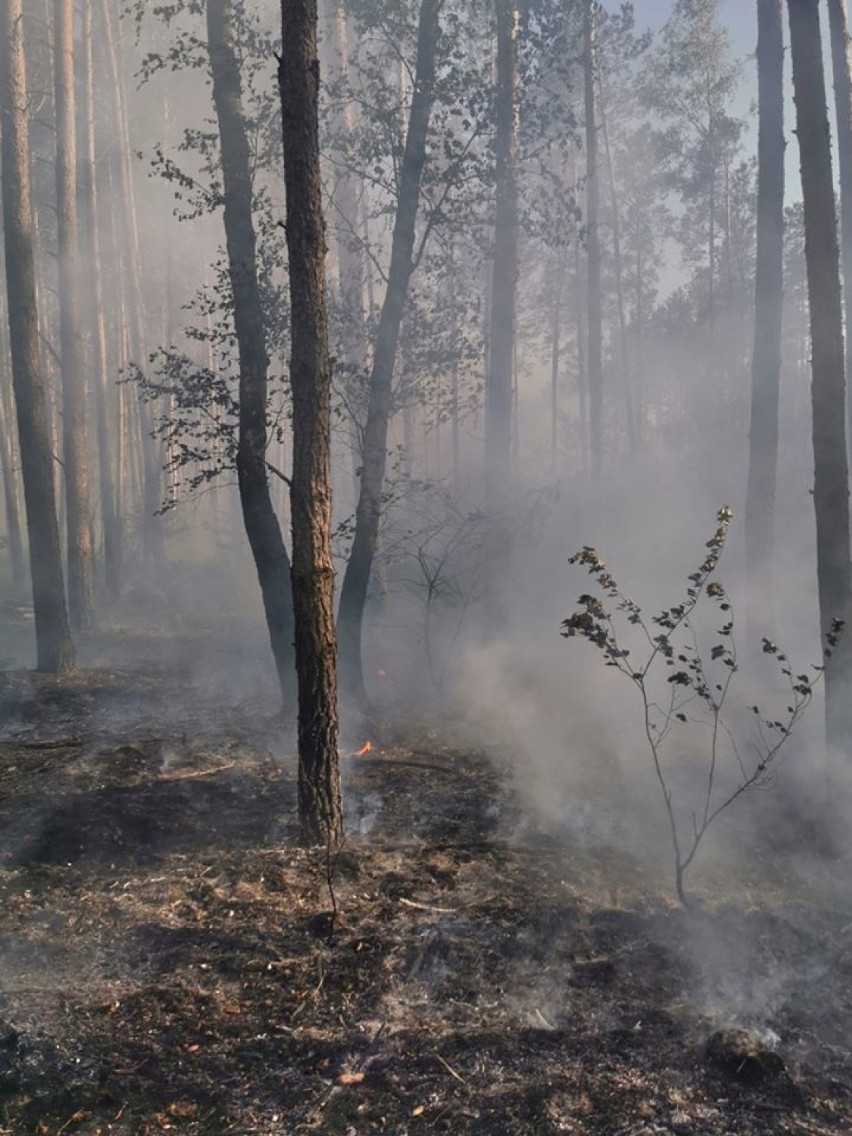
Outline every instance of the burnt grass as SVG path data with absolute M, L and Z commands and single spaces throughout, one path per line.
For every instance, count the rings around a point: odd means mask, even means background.
M 55 1135 L 77 1133 L 457 1134 L 848 1134 L 852 1129 L 852 915 L 775 880 L 728 895 L 707 894 L 689 914 L 670 902 L 668 878 L 644 872 L 627 854 L 519 827 L 519 807 L 506 771 L 479 755 L 452 750 L 431 733 L 384 730 L 371 754 L 343 760 L 350 838 L 336 863 L 295 846 L 295 759 L 275 743 L 281 730 L 267 705 L 206 703 L 176 673 L 103 670 L 57 682 L 15 672 L 0 677 L 0 1133 Z M 761 1055 L 731 1058 L 715 1031 L 743 1026 Z M 336 913 L 327 887 L 332 867 Z

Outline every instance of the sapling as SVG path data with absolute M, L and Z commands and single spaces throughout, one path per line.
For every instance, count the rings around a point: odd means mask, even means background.
M 580 608 L 561 624 L 564 637 L 582 636 L 600 650 L 607 665 L 615 668 L 633 684 L 640 698 L 644 733 L 662 795 L 673 849 L 677 897 L 686 908 L 689 904 L 683 881 L 710 827 L 739 797 L 752 790 L 771 786 L 779 754 L 813 698 L 815 684 L 821 678 L 842 630 L 842 621 L 835 619 L 826 637 L 823 663 L 812 667 L 813 674 L 795 674 L 787 657 L 770 638 L 762 638 L 762 652 L 776 662 L 788 693 L 786 711 L 776 719 L 765 715 L 757 705 L 751 707 L 755 728 L 748 744 L 731 729 L 724 712 L 738 668 L 732 601 L 715 575 L 727 537 L 733 510 L 724 505 L 717 513 L 717 528 L 705 546 L 704 560 L 689 577 L 685 595 L 680 602 L 647 619 L 639 605 L 624 593 L 595 549 L 587 546 L 570 558 L 570 563 L 587 567 L 601 595 L 580 595 Z M 691 810 L 689 826 L 679 819 L 672 785 L 663 762 L 664 746 L 679 725 L 696 722 L 707 728 L 706 768 L 698 807 Z M 702 644 L 695 622 L 698 609 L 709 604 L 719 623 L 709 643 Z M 641 646 L 636 656 L 625 644 L 629 626 L 636 629 Z M 732 765 L 735 780 L 720 785 L 720 764 L 727 759 Z M 655 693 L 661 686 L 665 693 L 662 699 Z

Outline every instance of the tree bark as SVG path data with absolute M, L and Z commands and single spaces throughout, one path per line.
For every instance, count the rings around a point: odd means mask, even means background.
M 97 179 L 97 159 L 94 98 L 93 19 L 94 0 L 84 0 L 83 23 L 83 54 L 84 69 L 82 121 L 85 125 L 85 157 L 81 182 L 87 269 L 87 283 L 93 304 L 91 347 L 91 365 L 95 402 L 97 431 L 100 510 L 103 534 L 104 578 L 107 595 L 113 598 L 118 595 L 121 579 L 121 529 L 116 500 L 112 447 L 109 426 L 109 390 L 106 328 L 99 221 L 99 195 Z
M 357 124 L 356 110 L 353 102 L 348 101 L 335 114 L 335 128 L 344 140 L 341 166 L 335 172 L 333 189 L 334 233 L 338 256 L 339 270 L 338 286 L 340 302 L 346 321 L 347 337 L 344 360 L 350 370 L 356 373 L 364 368 L 366 351 L 364 317 L 364 270 L 362 244 L 359 228 L 361 188 L 352 169 L 351 141 L 354 137 Z M 337 0 L 324 0 L 325 22 L 330 32 L 329 55 L 331 80 L 347 81 L 349 76 L 349 54 L 347 15 L 345 7 Z
M 2 361 L 0 365 L 0 466 L 3 478 L 6 525 L 6 535 L 9 552 L 12 585 L 15 592 L 21 592 L 25 586 L 24 544 L 21 527 L 17 450 L 14 437 L 14 410 L 11 392 L 11 375 L 9 369 L 8 345 L 4 334 L 2 345 Z M 0 299 L 0 324 L 8 329 L 8 319 L 4 294 Z
M 7 413 L 8 403 L 5 397 L 0 396 L 0 469 L 3 478 L 7 545 L 8 545 L 12 586 L 15 592 L 20 591 L 24 577 L 24 553 L 20 522 L 20 514 L 16 472 L 13 454 L 11 417 Z M 5 383 L 5 374 L 1 380 Z
M 331 545 L 331 372 L 325 292 L 325 247 L 318 127 L 319 64 L 317 54 L 317 0 L 282 0 L 282 50 L 278 73 L 282 109 L 291 321 L 291 354 L 290 377 L 293 402 L 293 469 L 290 494 L 292 519 L 292 584 L 298 693 L 299 817 L 304 841 L 337 848 L 343 837 L 338 748 L 336 637 L 334 619 L 334 573 Z
M 30 152 L 27 116 L 28 100 L 23 32 L 22 0 L 0 0 L 0 108 L 2 112 L 2 185 L 8 309 L 12 365 L 25 498 L 34 607 L 38 670 L 59 674 L 74 667 L 74 650 L 69 631 L 64 587 L 47 405 L 41 369 L 34 256 L 34 236 L 30 189 Z
M 341 590 L 338 619 L 341 677 L 344 691 L 363 704 L 367 702 L 361 660 L 362 626 L 367 593 L 378 537 L 387 454 L 388 425 L 392 406 L 392 380 L 408 287 L 413 268 L 415 228 L 431 110 L 442 0 L 421 0 L 415 78 L 402 163 L 399 194 L 392 241 L 387 286 L 379 319 L 371 370 L 360 487 L 354 539 Z
M 511 467 L 513 408 L 513 374 L 518 274 L 518 227 L 517 158 L 519 119 L 518 51 L 519 13 L 515 0 L 495 0 L 496 30 L 495 167 L 496 184 L 494 254 L 492 278 L 485 416 L 486 481 L 490 493 L 501 495 L 508 483 Z
M 268 357 L 257 270 L 256 239 L 252 213 L 251 155 L 243 111 L 239 65 L 235 48 L 232 0 L 207 0 L 208 45 L 213 79 L 213 94 L 220 136 L 224 199 L 224 220 L 239 358 L 239 431 L 237 470 L 244 525 L 258 573 L 273 653 L 286 707 L 294 702 L 293 612 L 290 575 L 290 564 L 271 498 L 266 466 Z
M 837 220 L 831 163 L 830 141 L 817 0 L 788 0 L 793 76 L 802 183 L 812 354 L 813 443 L 815 466 L 814 495 L 817 542 L 817 568 L 821 631 L 826 636 L 835 618 L 847 618 L 852 570 L 850 551 L 848 467 L 845 431 L 845 378 Z M 830 751 L 844 743 L 850 715 L 844 662 L 850 653 L 848 632 L 842 640 L 842 649 L 826 667 L 826 727 Z
M 755 331 L 752 364 L 751 420 L 745 524 L 747 589 L 747 620 L 750 644 L 761 634 L 772 635 L 774 587 L 774 517 L 779 436 L 779 402 L 783 300 L 784 201 L 783 38 L 781 0 L 758 0 L 758 45 L 757 49 L 759 121 L 758 154 L 757 248 L 755 276 Z
M 625 417 L 628 445 L 631 453 L 635 452 L 637 444 L 637 432 L 633 393 L 630 380 L 630 359 L 624 291 L 624 270 L 621 249 L 621 233 L 618 197 L 613 158 L 610 145 L 608 124 L 603 95 L 603 84 L 598 74 L 601 129 L 604 146 L 612 222 L 612 247 L 615 276 L 617 308 L 619 327 L 619 357 L 622 389 L 625 405 Z
M 558 472 L 559 442 L 558 420 L 559 408 L 559 387 L 561 360 L 561 339 L 565 284 L 567 265 L 567 249 L 558 248 L 557 277 L 552 298 L 551 317 L 550 388 L 550 403 L 551 419 L 550 428 L 551 474 L 555 478 Z
M 602 472 L 602 328 L 601 257 L 599 233 L 599 189 L 596 81 L 596 16 L 597 0 L 587 0 L 584 23 L 584 92 L 586 159 L 586 207 L 587 292 L 588 330 L 587 353 L 591 472 L 593 484 L 599 484 Z
M 120 189 L 120 235 L 126 267 L 122 277 L 122 286 L 126 291 L 127 326 L 130 344 L 129 359 L 142 366 L 147 358 L 146 309 L 142 279 L 142 260 L 136 196 L 133 172 L 131 135 L 123 73 L 120 65 L 115 8 L 108 0 L 101 0 L 102 24 L 111 85 L 118 145 L 116 181 Z M 153 406 L 136 400 L 133 405 L 127 404 L 128 422 L 133 421 L 139 443 L 132 450 L 139 460 L 141 476 L 142 547 L 145 560 L 150 563 L 157 563 L 162 557 L 162 523 L 156 515 L 161 503 L 161 468 L 158 450 L 153 437 Z
M 81 279 L 79 268 L 79 230 L 77 200 L 77 161 L 74 60 L 74 0 L 54 0 L 54 70 L 56 121 L 56 169 L 60 337 L 62 392 L 62 422 L 66 519 L 69 612 L 71 626 L 78 630 L 90 630 L 94 623 L 93 572 L 93 547 L 90 512 L 89 467 L 87 450 L 86 395 L 83 368 L 80 311 Z
M 847 396 L 852 387 L 852 76 L 850 72 L 849 35 L 846 0 L 828 0 L 828 6 L 837 133 L 837 147 L 840 182 L 841 229 L 841 250 L 846 336 L 847 446 L 852 440 L 852 399 Z

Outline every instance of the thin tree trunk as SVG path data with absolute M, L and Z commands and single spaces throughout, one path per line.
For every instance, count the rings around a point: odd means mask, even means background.
M 726 283 L 728 294 L 728 303 L 730 304 L 733 297 L 733 274 L 732 241 L 731 195 L 730 176 L 730 168 L 731 158 L 729 149 L 726 145 L 724 159 L 724 188 L 725 218 L 725 261 Z
M 361 661 L 361 646 L 364 609 L 378 536 L 387 453 L 388 428 L 392 404 L 392 380 L 408 287 L 413 268 L 415 228 L 431 110 L 442 0 L 422 0 L 418 33 L 416 72 L 401 170 L 399 196 L 395 220 L 387 285 L 377 330 L 371 372 L 360 487 L 354 539 L 341 590 L 338 619 L 341 677 L 346 692 L 363 703 L 367 700 Z
M 337 847 L 344 837 L 339 773 L 336 644 L 334 617 L 334 571 L 331 546 L 331 369 L 325 296 L 325 253 L 318 129 L 319 62 L 317 56 L 317 0 L 282 0 L 282 50 L 278 75 L 282 108 L 292 342 L 290 375 L 293 401 L 293 471 L 290 494 L 293 538 L 292 588 L 295 623 L 295 650 L 298 684 L 299 814 L 303 837 L 309 843 Z
M 550 439 L 551 457 L 551 474 L 556 475 L 558 468 L 558 423 L 559 401 L 559 382 L 561 359 L 562 311 L 564 302 L 567 250 L 560 248 L 556 251 L 558 256 L 557 279 L 552 301 L 551 320 L 550 408 L 551 412 L 551 435 Z
M 245 125 L 239 68 L 234 39 L 232 0 L 207 0 L 208 43 L 213 81 L 213 95 L 220 134 L 224 199 L 224 220 L 240 367 L 239 392 L 239 433 L 237 469 L 244 524 L 258 573 L 269 632 L 285 706 L 292 705 L 294 693 L 293 614 L 289 560 L 272 502 L 266 467 L 268 358 L 257 268 L 256 241 L 252 211 L 251 153 Z
M 22 592 L 26 586 L 23 533 L 22 535 L 19 484 L 19 465 L 14 423 L 14 410 L 8 341 L 4 330 L 0 350 L 2 354 L 0 358 L 0 460 L 2 468 L 7 539 L 14 592 Z M 5 292 L 0 297 L 0 324 L 5 330 L 9 327 Z
M 585 38 L 584 67 L 584 92 L 586 155 L 586 198 L 587 300 L 588 317 L 587 372 L 588 377 L 591 472 L 593 484 L 600 483 L 602 471 L 602 325 L 601 258 L 599 232 L 599 190 L 596 82 L 596 0 L 587 0 L 584 24 Z
M 852 443 L 852 398 L 848 397 L 848 392 L 852 391 L 852 77 L 850 73 L 849 34 L 846 0 L 828 0 L 828 5 L 837 133 L 837 147 L 840 182 L 841 226 L 841 248 L 846 336 L 847 444 Z
M 633 322 L 633 336 L 634 340 L 633 363 L 636 420 L 638 437 L 641 443 L 643 431 L 644 410 L 643 405 L 643 342 L 645 321 L 643 287 L 644 275 L 644 267 L 641 251 L 637 246 L 635 284 L 635 306 Z
M 107 595 L 114 598 L 119 592 L 121 569 L 121 531 L 116 509 L 115 484 L 109 423 L 109 385 L 107 363 L 107 344 L 99 217 L 99 196 L 96 171 L 97 161 L 94 85 L 94 35 L 93 18 L 94 0 L 84 0 L 83 19 L 84 79 L 82 87 L 84 97 L 82 120 L 85 125 L 85 158 L 81 182 L 88 279 L 87 284 L 93 302 L 91 348 L 92 385 L 94 389 L 98 446 L 100 503 L 104 550 L 104 577 Z
M 23 588 L 24 576 L 24 552 L 21 528 L 17 476 L 14 457 L 12 416 L 9 412 L 10 403 L 6 395 L 7 378 L 4 347 L 4 363 L 0 380 L 3 389 L 0 393 L 0 465 L 3 479 L 6 527 L 6 537 L 9 551 L 12 585 L 15 592 L 19 592 Z
M 25 498 L 34 607 L 38 669 L 57 674 L 74 667 L 74 650 L 69 631 L 63 576 L 48 417 L 42 374 L 36 299 L 33 222 L 30 191 L 30 156 L 22 0 L 0 0 L 0 111 L 2 115 L 2 186 L 7 290 L 12 366 Z
M 709 219 L 708 242 L 708 312 L 710 332 L 714 334 L 716 322 L 716 181 L 715 136 L 714 125 L 712 118 L 708 124 L 708 140 L 711 158 L 711 168 L 709 180 Z
M 635 451 L 637 440 L 634 401 L 630 378 L 630 359 L 624 293 L 624 270 L 621 249 L 621 234 L 618 195 L 616 185 L 613 159 L 610 144 L 608 122 L 602 96 L 600 102 L 600 115 L 606 162 L 612 219 L 613 258 L 615 271 L 616 295 L 619 326 L 619 354 L 622 389 L 625 405 L 626 426 L 628 443 L 631 452 Z M 603 84 L 599 79 L 599 87 L 602 93 Z
M 366 187 L 359 184 L 353 169 L 354 162 L 352 150 L 357 128 L 357 110 L 354 101 L 349 100 L 335 113 L 333 128 L 342 139 L 339 167 L 335 171 L 332 199 L 334 243 L 337 251 L 338 267 L 338 301 L 344 318 L 343 363 L 343 382 L 357 391 L 361 384 L 367 365 L 367 342 L 365 318 L 365 273 L 364 238 L 361 232 L 362 199 Z M 329 30 L 329 84 L 339 83 L 347 90 L 349 77 L 349 41 L 347 12 L 340 0 L 323 0 L 324 23 Z M 357 432 L 358 424 L 353 422 L 353 433 Z M 355 458 L 355 466 L 360 466 L 360 458 Z
M 456 250 L 453 246 L 450 251 L 450 285 L 453 299 L 452 308 L 452 335 L 451 396 L 450 415 L 451 423 L 452 477 L 453 494 L 454 500 L 458 502 L 461 492 L 461 451 L 460 428 L 460 383 L 462 340 L 461 318 L 458 305 L 455 301 L 458 284 L 456 266 Z
M 850 551 L 848 467 L 845 431 L 845 384 L 839 254 L 819 16 L 816 0 L 788 0 L 792 61 L 804 209 L 806 258 L 812 349 L 812 399 L 815 472 L 814 489 L 817 541 L 817 567 L 821 631 L 826 636 L 835 618 L 847 618 L 852 570 Z M 851 652 L 848 635 L 842 639 L 842 651 L 831 660 L 826 670 L 826 722 L 829 750 L 836 751 L 847 740 L 850 714 L 845 664 Z
M 132 158 L 133 154 L 123 72 L 119 61 L 114 9 L 108 0 L 101 0 L 105 47 L 110 76 L 119 146 L 118 181 L 121 192 L 121 216 L 131 300 L 130 309 L 131 348 L 133 360 L 141 367 L 147 358 L 146 310 L 142 280 L 142 262 Z M 158 450 L 153 435 L 154 413 L 152 404 L 137 402 L 135 416 L 141 460 L 142 484 L 142 541 L 144 558 L 150 563 L 157 563 L 162 557 L 162 521 L 157 515 L 161 503 L 161 468 Z
M 74 58 L 74 0 L 54 0 L 55 35 L 54 64 L 57 148 L 56 154 L 59 304 L 61 353 L 63 447 L 66 514 L 69 612 L 71 627 L 88 631 L 94 625 L 94 580 L 87 444 L 86 395 L 83 366 L 80 310 L 81 278 L 79 267 L 79 230 L 77 200 L 77 159 Z
M 496 182 L 494 256 L 492 277 L 485 415 L 486 481 L 489 491 L 500 496 L 508 484 L 512 460 L 512 436 L 514 389 L 513 379 L 518 275 L 518 231 L 517 156 L 519 121 L 518 45 L 519 13 L 514 0 L 495 0 L 496 28 L 495 171 Z
M 758 0 L 758 97 L 759 101 L 757 251 L 755 278 L 755 331 L 752 363 L 751 421 L 745 522 L 747 587 L 747 618 L 750 643 L 756 642 L 759 634 L 770 635 L 773 624 L 774 578 L 774 517 L 779 436 L 779 404 L 783 295 L 784 201 L 783 40 L 781 0 Z
M 586 338 L 587 324 L 586 313 L 587 309 L 581 246 L 578 239 L 575 246 L 575 262 L 574 266 L 577 358 L 577 387 L 581 468 L 587 476 L 591 476 L 589 415 L 588 406 L 588 360 Z

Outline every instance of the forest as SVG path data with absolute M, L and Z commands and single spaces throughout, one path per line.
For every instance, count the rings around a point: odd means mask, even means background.
M 852 384 L 852 49 L 846 0 L 0 0 L 0 1053 L 0 1135 L 393 1136 L 848 1136 L 852 1127 L 852 542 L 849 511 Z

